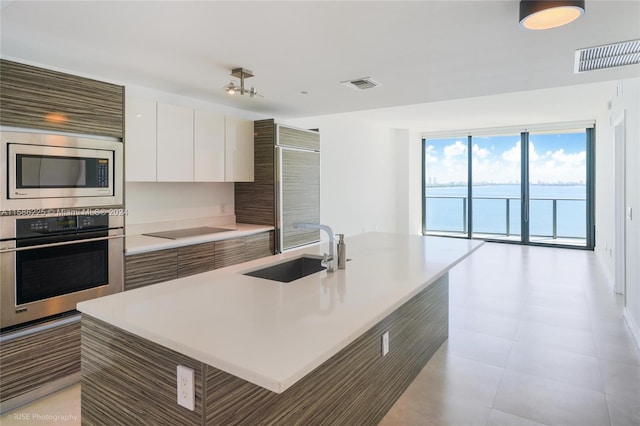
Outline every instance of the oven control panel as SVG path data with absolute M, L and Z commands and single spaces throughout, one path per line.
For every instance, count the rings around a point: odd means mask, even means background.
M 84 231 L 104 230 L 108 228 L 109 222 L 109 216 L 105 214 L 97 215 L 72 215 L 48 217 L 21 219 L 16 220 L 16 234 L 17 238 L 21 238 L 35 236 L 41 236 L 44 234 L 53 234 Z

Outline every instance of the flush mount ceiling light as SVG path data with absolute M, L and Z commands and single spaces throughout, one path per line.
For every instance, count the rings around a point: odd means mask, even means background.
M 254 75 L 252 71 L 242 68 L 236 68 L 232 70 L 230 75 L 240 79 L 240 85 L 237 85 L 233 80 L 223 88 L 227 93 L 231 95 L 238 93 L 241 95 L 247 94 L 252 98 L 256 96 L 262 97 L 253 86 L 249 89 L 245 88 L 244 84 L 244 80 L 247 78 L 253 77 Z
M 520 26 L 525 29 L 532 30 L 542 30 L 554 28 L 562 26 L 574 21 L 584 14 L 585 8 L 585 0 L 578 1 L 532 0 L 520 0 Z

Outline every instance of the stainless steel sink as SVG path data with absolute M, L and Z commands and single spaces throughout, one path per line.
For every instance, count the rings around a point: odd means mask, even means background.
M 304 277 L 321 271 L 327 268 L 321 265 L 322 259 L 321 257 L 302 256 L 285 262 L 273 265 L 257 270 L 244 273 L 244 275 L 287 283 Z

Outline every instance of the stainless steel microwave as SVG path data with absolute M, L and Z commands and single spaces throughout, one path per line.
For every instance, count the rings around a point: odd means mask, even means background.
M 0 163 L 6 166 L 6 172 L 0 178 L 1 192 L 0 207 L 4 212 L 32 209 L 121 206 L 123 199 L 123 174 L 122 143 L 116 139 L 84 137 L 68 135 L 1 131 L 0 136 L 1 144 Z

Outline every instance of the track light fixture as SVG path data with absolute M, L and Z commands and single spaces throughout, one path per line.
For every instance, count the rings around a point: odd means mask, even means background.
M 244 80 L 247 78 L 253 77 L 254 75 L 252 71 L 242 68 L 233 69 L 230 75 L 240 79 L 240 85 L 237 85 L 233 80 L 223 88 L 228 94 L 233 95 L 236 93 L 243 95 L 247 94 L 252 98 L 256 96 L 262 97 L 253 86 L 249 89 L 246 89 L 244 85 Z
M 585 0 L 520 0 L 520 26 L 525 29 L 532 30 L 542 30 L 554 28 L 562 26 L 574 21 L 584 14 L 585 10 Z

